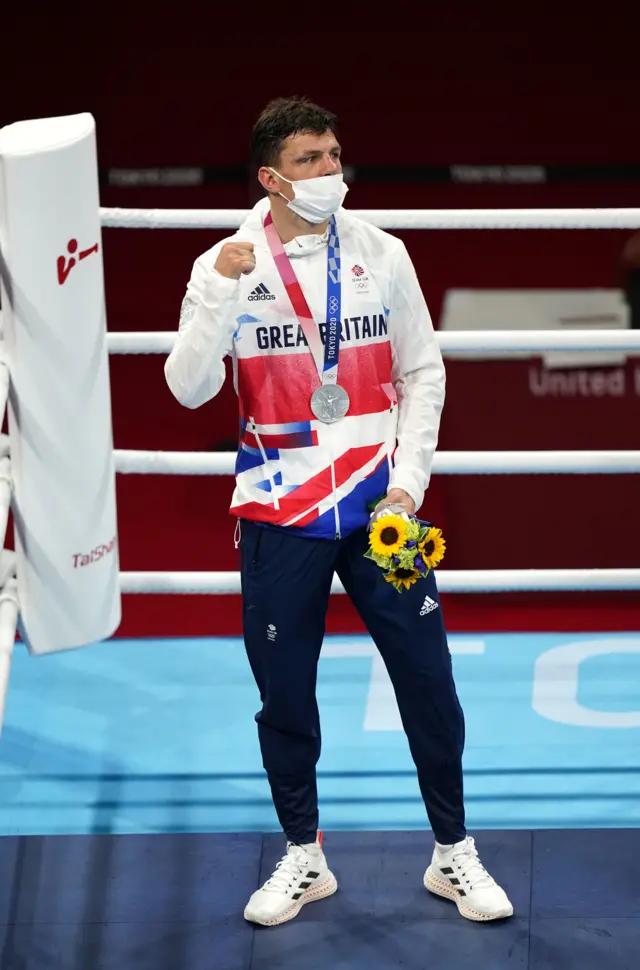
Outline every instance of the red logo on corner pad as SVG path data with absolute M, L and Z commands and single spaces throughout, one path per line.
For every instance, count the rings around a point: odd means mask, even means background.
M 57 272 L 59 285 L 63 285 L 76 263 L 86 258 L 93 253 L 97 253 L 99 248 L 98 243 L 94 244 L 91 248 L 78 252 L 78 243 L 77 239 L 71 238 L 67 245 L 68 259 L 63 255 L 59 256 L 57 260 Z M 77 259 L 74 257 L 77 252 Z

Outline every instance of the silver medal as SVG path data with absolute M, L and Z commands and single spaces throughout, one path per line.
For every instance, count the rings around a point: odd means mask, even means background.
M 348 394 L 344 388 L 336 384 L 324 384 L 314 391 L 310 401 L 311 410 L 317 419 L 324 423 L 333 423 L 341 419 L 347 414 L 350 403 Z

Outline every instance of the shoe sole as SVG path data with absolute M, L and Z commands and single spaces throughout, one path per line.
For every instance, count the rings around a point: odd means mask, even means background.
M 329 871 L 328 876 L 323 883 L 315 885 L 306 890 L 303 896 L 292 904 L 285 912 L 277 917 L 267 920 L 251 915 L 248 906 L 244 912 L 244 919 L 250 922 L 265 926 L 273 926 L 280 925 L 293 919 L 298 915 L 304 905 L 333 895 L 338 890 L 338 884 L 334 875 Z
M 465 897 L 460 896 L 454 887 L 447 881 L 440 879 L 429 866 L 425 874 L 424 881 L 425 888 L 432 893 L 455 902 L 461 915 L 470 920 L 482 922 L 508 918 L 513 915 L 513 908 L 511 904 L 503 911 L 489 915 L 478 912 L 465 905 Z

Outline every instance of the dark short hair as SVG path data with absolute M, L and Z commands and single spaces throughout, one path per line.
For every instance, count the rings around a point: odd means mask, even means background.
M 303 97 L 295 96 L 272 100 L 264 109 L 255 123 L 252 133 L 251 152 L 253 164 L 258 168 L 262 166 L 273 166 L 278 160 L 284 141 L 290 136 L 301 133 L 323 134 L 330 131 L 337 135 L 337 116 Z

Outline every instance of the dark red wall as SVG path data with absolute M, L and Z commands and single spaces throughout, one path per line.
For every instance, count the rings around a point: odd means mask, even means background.
M 640 162 L 638 38 L 639 14 L 621 13 L 609 19 L 530 18 L 511 24 L 479 12 L 439 15 L 397 30 L 358 30 L 359 15 L 317 9 L 306 33 L 291 32 L 292 10 L 273 31 L 254 17 L 231 32 L 222 29 L 217 8 L 176 8 L 169 19 L 132 7 L 119 14 L 116 7 L 102 17 L 71 7 L 30 16 L 21 8 L 4 15 L 0 122 L 87 110 L 96 116 L 101 166 L 243 163 L 252 119 L 268 98 L 281 93 L 306 93 L 340 113 L 346 161 L 355 164 L 415 164 Z M 424 512 L 447 530 L 449 568 L 637 565 L 640 536 L 637 477 L 497 477 L 435 478 Z M 441 435 L 442 449 L 640 447 L 640 397 L 630 393 L 622 400 L 531 401 L 522 364 L 467 364 L 450 362 L 448 399 Z M 445 290 L 452 287 L 577 287 L 618 285 L 617 259 L 629 232 L 466 232 L 403 232 L 437 323 Z M 226 513 L 232 485 L 230 478 L 130 477 L 117 480 L 123 569 L 235 569 L 231 521 Z M 110 330 L 173 329 L 192 260 L 221 235 L 211 232 L 106 230 L 103 236 Z M 115 447 L 206 449 L 234 440 L 237 411 L 230 383 L 214 402 L 191 413 L 172 400 L 164 383 L 161 357 L 112 357 Z M 365 183 L 354 182 L 347 201 L 355 208 L 565 206 L 639 206 L 640 184 L 579 182 L 528 186 Z M 603 598 L 539 597 L 535 611 L 522 611 L 514 598 L 453 597 L 447 608 L 452 626 L 638 625 L 634 596 L 605 598 L 614 612 L 584 613 Z M 220 632 L 238 627 L 238 604 L 221 598 L 138 598 L 126 604 L 124 632 Z M 103 205 L 161 207 L 244 207 L 253 198 L 250 186 L 238 183 L 188 189 L 104 189 Z M 333 605 L 333 625 L 352 627 L 353 619 L 342 598 Z M 315 29 L 334 16 L 336 30 Z

